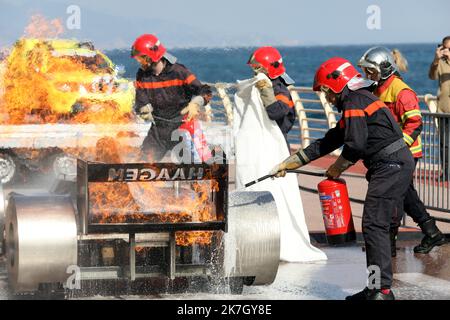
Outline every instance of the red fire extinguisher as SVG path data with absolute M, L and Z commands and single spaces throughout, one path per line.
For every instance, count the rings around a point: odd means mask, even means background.
M 212 156 L 211 152 L 207 144 L 206 138 L 203 132 L 200 122 L 196 120 L 192 120 L 188 121 L 186 116 L 182 119 L 184 121 L 180 127 L 182 129 L 188 131 L 194 143 L 195 148 L 198 153 L 201 160 L 205 162 L 209 160 Z
M 356 241 L 356 236 L 348 193 L 345 180 L 341 179 L 326 179 L 318 184 L 318 189 L 326 233 L 327 241 L 330 244 L 342 244 Z

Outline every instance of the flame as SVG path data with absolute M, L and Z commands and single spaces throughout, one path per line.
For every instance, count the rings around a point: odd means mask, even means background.
M 219 188 L 218 182 L 214 180 L 191 182 L 180 182 L 177 189 L 174 182 L 137 182 L 89 183 L 89 210 L 94 223 L 162 223 L 201 222 L 217 220 L 215 209 L 211 197 L 212 192 L 217 192 Z M 95 149 L 96 155 L 94 160 L 109 163 L 122 163 L 120 154 L 125 154 L 124 150 L 112 138 L 104 138 L 99 140 Z M 213 232 L 196 231 L 194 232 L 176 232 L 176 245 L 188 246 L 194 244 L 210 244 Z M 126 148 L 128 156 L 133 153 L 132 148 Z
M 5 62 L 0 65 L 0 125 L 5 124 L 13 125 L 58 123 L 79 124 L 114 124 L 134 122 L 131 111 L 134 99 L 134 88 L 128 81 L 117 79 L 115 75 L 112 62 L 100 52 L 88 47 L 84 47 L 74 40 L 53 39 L 63 34 L 64 28 L 58 19 L 47 21 L 41 14 L 31 17 L 31 23 L 25 29 L 25 37 L 16 42 Z M 156 222 L 195 222 L 216 220 L 215 210 L 211 200 L 211 192 L 218 190 L 218 182 L 208 180 L 183 185 L 177 192 L 164 182 L 140 183 L 91 183 L 89 187 L 90 210 L 97 223 Z M 64 153 L 87 160 L 111 163 L 141 162 L 152 160 L 142 156 L 139 151 L 131 147 L 119 145 L 111 137 L 97 140 L 96 148 L 65 148 Z M 207 244 L 211 242 L 212 232 L 202 232 L 176 232 L 177 245 Z M 39 159 L 42 155 L 41 151 L 16 150 L 25 157 Z
M 176 191 L 172 188 L 168 188 L 166 183 L 161 182 L 145 183 L 134 182 L 130 183 L 89 183 L 89 195 L 90 213 L 94 223 L 165 223 L 200 222 L 217 220 L 209 195 L 214 184 L 200 183 L 192 183 L 193 190 L 182 188 L 179 195 L 175 195 Z M 176 232 L 176 245 L 188 246 L 194 244 L 207 244 L 211 243 L 212 232 L 197 231 L 193 232 Z
M 111 61 L 99 51 L 84 47 L 74 40 L 50 40 L 46 37 L 56 36 L 62 33 L 63 28 L 58 20 L 46 21 L 43 16 L 34 16 L 25 33 L 34 38 L 23 38 L 16 42 L 5 64 L 0 83 L 2 87 L 1 114 L 0 124 L 62 123 L 130 123 L 134 94 L 133 86 L 127 81 L 117 79 Z
M 212 235 L 213 237 L 213 232 L 211 231 L 193 231 L 189 232 L 176 232 L 176 241 L 177 245 L 184 246 L 190 246 L 194 244 L 205 245 L 207 245 L 211 243 Z

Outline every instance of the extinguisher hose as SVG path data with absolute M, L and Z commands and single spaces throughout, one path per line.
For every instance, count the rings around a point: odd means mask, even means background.
M 323 177 L 325 176 L 325 172 L 312 172 L 301 170 L 286 170 L 286 173 L 294 173 L 307 175 L 319 177 Z M 245 183 L 245 188 L 249 187 L 260 182 L 265 180 L 269 178 L 274 178 L 275 176 L 275 174 L 270 174 L 259 178 L 246 184 Z
M 316 189 L 305 187 L 303 186 L 299 186 L 299 188 L 300 190 L 315 194 L 319 194 L 318 190 Z M 349 197 L 349 200 L 352 202 L 360 204 L 365 204 L 365 200 Z

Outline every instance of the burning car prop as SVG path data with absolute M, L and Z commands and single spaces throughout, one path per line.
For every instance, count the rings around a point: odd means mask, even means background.
M 2 250 L 6 257 L 10 285 L 14 293 L 35 293 L 48 290 L 83 290 L 83 285 L 92 281 L 135 282 L 141 279 L 175 279 L 195 277 L 226 279 L 233 292 L 241 292 L 244 285 L 263 285 L 273 283 L 278 269 L 280 244 L 278 212 L 270 192 L 229 191 L 229 165 L 221 161 L 193 164 L 171 163 L 155 163 L 140 153 L 140 146 L 151 124 L 138 122 L 132 111 L 133 86 L 118 77 L 117 69 L 108 58 L 90 44 L 67 40 L 51 40 L 21 39 L 13 48 L 2 65 L 0 103 L 0 178 L 2 189 L 0 193 L 0 227 L 3 231 Z
M 127 80 L 119 77 L 119 70 L 106 55 L 95 49 L 91 43 L 60 39 L 22 38 L 4 55 L 0 64 L 0 203 L 5 203 L 4 195 L 12 191 L 35 188 L 51 184 L 58 175 L 76 175 L 75 159 L 89 148 L 94 148 L 98 140 L 104 137 L 115 138 L 119 135 L 129 135 L 130 145 L 137 145 L 148 129 L 148 125 L 136 123 L 132 110 L 134 95 L 133 85 Z M 4 206 L 0 204 L 0 235 L 4 234 Z M 1 245 L 0 253 L 5 250 Z
M 5 184 L 29 175 L 29 171 L 51 171 L 55 158 L 62 152 L 60 143 L 37 145 L 35 139 L 45 136 L 53 136 L 53 140 L 58 139 L 57 135 L 61 133 L 80 136 L 78 128 L 65 129 L 69 126 L 58 126 L 58 124 L 108 124 L 129 124 L 135 119 L 132 110 L 134 95 L 134 87 L 128 80 L 119 78 L 119 70 L 106 55 L 95 49 L 91 43 L 81 43 L 74 40 L 48 40 L 24 38 L 18 41 L 2 64 L 0 76 L 0 119 L 2 143 L 0 147 L 0 181 Z M 104 129 L 91 127 L 91 131 Z

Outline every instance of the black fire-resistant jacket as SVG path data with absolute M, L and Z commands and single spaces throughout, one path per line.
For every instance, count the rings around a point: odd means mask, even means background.
M 291 96 L 286 84 L 281 77 L 279 77 L 271 80 L 274 92 L 275 97 L 277 101 L 266 107 L 266 110 L 270 119 L 276 121 L 282 132 L 285 137 L 292 127 L 293 127 L 296 117 L 294 106 L 294 103 Z
M 314 142 L 304 150 L 305 153 L 311 161 L 327 154 L 344 145 L 342 155 L 346 159 L 353 162 L 360 160 L 358 159 L 368 160 L 379 151 L 390 144 L 403 137 L 402 132 L 386 105 L 370 92 L 364 89 L 355 91 L 351 91 L 346 87 L 342 93 L 337 106 L 339 110 L 342 110 L 342 116 L 336 127 L 331 129 L 326 133 L 325 137 Z
M 135 84 L 136 92 L 135 111 L 138 111 L 143 106 L 151 102 L 153 109 L 153 116 L 156 118 L 172 119 L 180 117 L 180 112 L 190 101 L 193 97 L 199 95 L 203 96 L 211 92 L 210 87 L 201 83 L 191 71 L 181 64 L 170 64 L 168 61 L 166 66 L 160 75 L 156 76 L 152 74 L 151 70 L 143 70 L 141 67 L 137 72 Z

